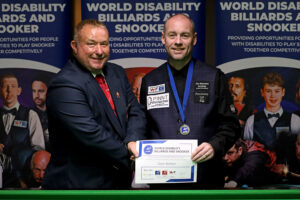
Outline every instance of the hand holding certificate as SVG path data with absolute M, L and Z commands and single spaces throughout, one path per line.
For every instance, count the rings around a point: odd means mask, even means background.
M 197 178 L 197 164 L 191 160 L 191 155 L 194 150 L 197 146 L 197 140 L 145 140 L 137 142 L 137 148 L 140 156 L 136 159 L 135 174 L 135 183 L 186 183 L 196 182 Z

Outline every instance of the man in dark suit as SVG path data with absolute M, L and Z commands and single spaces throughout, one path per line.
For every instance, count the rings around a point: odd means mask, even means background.
M 205 64 L 192 58 L 192 50 L 197 41 L 197 34 L 195 30 L 193 21 L 188 17 L 182 14 L 178 14 L 171 17 L 166 21 L 164 30 L 162 34 L 162 41 L 168 54 L 168 61 L 161 66 L 152 71 L 143 78 L 141 90 L 141 96 L 140 100 L 147 115 L 147 136 L 151 139 L 197 139 L 199 145 L 192 154 L 191 159 L 198 163 L 197 184 L 170 184 L 152 185 L 151 188 L 166 189 L 191 189 L 223 187 L 222 163 L 222 157 L 226 152 L 234 143 L 240 132 L 239 124 L 228 88 L 228 84 L 223 73 L 219 69 L 208 66 Z
M 143 138 L 145 127 L 145 118 L 138 102 L 132 91 L 124 69 L 117 65 L 107 62 L 110 54 L 109 43 L 109 34 L 105 25 L 97 20 L 84 20 L 75 27 L 74 39 L 71 43 L 74 57 L 66 65 L 52 80 L 48 89 L 47 102 L 51 150 L 51 159 L 46 171 L 43 183 L 43 188 L 48 189 L 129 189 L 132 175 L 130 169 L 130 154 L 137 156 L 135 141 Z

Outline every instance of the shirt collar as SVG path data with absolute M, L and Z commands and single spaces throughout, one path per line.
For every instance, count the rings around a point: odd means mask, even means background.
M 98 75 L 102 75 L 104 78 L 105 76 L 102 70 L 101 69 L 100 73 L 96 74 L 97 73 L 92 73 L 92 74 L 94 78 Z
M 169 64 L 170 66 L 170 68 L 174 77 L 179 77 L 177 76 L 181 77 L 179 76 L 186 78 L 188 72 L 189 66 L 189 65 L 191 61 L 193 61 L 191 58 L 190 62 L 189 61 L 182 69 L 178 70 L 173 67 Z
M 7 106 L 3 105 L 3 108 L 7 110 L 10 110 L 16 108 L 16 109 L 18 112 L 20 105 L 18 101 L 13 107 L 9 108 Z
M 269 114 L 274 114 L 279 113 L 280 116 L 282 116 L 283 112 L 283 110 L 281 106 L 280 108 L 277 112 L 273 112 L 275 113 L 269 111 L 265 108 L 264 107 L 264 112 L 266 116 Z

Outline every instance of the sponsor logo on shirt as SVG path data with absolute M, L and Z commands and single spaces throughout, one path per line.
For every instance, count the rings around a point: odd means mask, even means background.
M 149 86 L 148 89 L 148 94 L 153 94 L 164 93 L 165 91 L 165 84 L 159 84 L 161 85 Z
M 27 121 L 18 120 L 14 120 L 13 126 L 17 127 L 26 128 L 27 128 Z
M 149 95 L 147 97 L 147 110 L 161 108 L 168 108 L 169 106 L 169 93 L 163 93 L 165 94 Z

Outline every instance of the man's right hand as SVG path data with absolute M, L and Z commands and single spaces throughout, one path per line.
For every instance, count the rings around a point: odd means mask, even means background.
M 206 161 L 213 158 L 215 153 L 214 154 L 214 150 L 212 146 L 212 145 L 206 142 L 202 142 L 192 153 L 191 158 L 193 161 L 198 163 Z
M 136 142 L 129 142 L 127 148 L 128 146 L 128 149 L 131 155 L 130 160 L 135 161 L 135 158 L 139 157 L 138 156 L 138 151 L 136 149 Z

